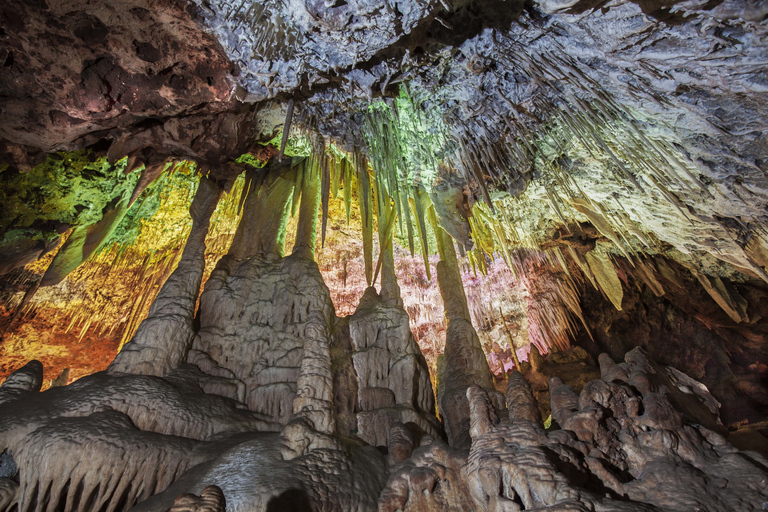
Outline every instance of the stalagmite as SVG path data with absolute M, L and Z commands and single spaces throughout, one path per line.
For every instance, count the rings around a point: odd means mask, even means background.
M 434 414 L 434 397 L 426 362 L 411 332 L 408 315 L 399 303 L 389 303 L 370 286 L 362 298 L 358 307 L 349 320 L 349 334 L 352 347 L 352 360 L 357 378 L 358 400 L 361 411 L 356 414 L 358 435 L 364 440 L 374 446 L 388 445 L 390 431 L 395 421 L 416 425 L 421 432 L 433 436 L 438 435 L 437 421 Z
M 222 190 L 215 182 L 203 177 L 199 183 L 197 192 L 190 208 L 193 225 L 179 264 L 163 286 L 150 309 L 149 316 L 141 323 L 134 338 L 126 344 L 110 366 L 109 371 L 113 373 L 130 373 L 162 376 L 177 366 L 185 359 L 195 333 L 193 323 L 196 305 L 204 270 L 205 241 L 211 216 L 218 203 Z
M 292 415 L 282 434 L 285 445 L 282 451 L 283 458 L 288 460 L 308 453 L 312 450 L 326 448 L 337 448 L 337 441 L 331 437 L 336 431 L 336 417 L 333 400 L 333 378 L 331 367 L 330 345 L 332 333 L 327 310 L 316 310 L 308 313 L 307 324 L 305 328 L 299 377 L 296 383 L 296 394 L 292 406 Z M 308 206 L 301 212 L 310 218 L 299 222 L 307 224 L 316 223 L 317 213 L 317 198 L 307 197 Z M 312 259 L 313 270 L 319 274 L 316 264 Z M 305 231 L 314 233 L 314 229 L 307 227 Z
M 242 219 L 229 254 L 220 260 L 208 281 L 200 300 L 200 330 L 190 353 L 189 362 L 199 365 L 206 373 L 229 380 L 243 389 L 242 399 L 251 409 L 285 425 L 292 417 L 298 422 L 306 420 L 311 428 L 325 433 L 334 432 L 334 419 L 330 411 L 330 360 L 328 355 L 333 309 L 328 290 L 312 257 L 317 215 L 319 174 L 307 171 L 302 182 L 303 190 L 294 255 L 282 257 L 288 204 L 294 181 L 280 176 L 268 178 L 260 193 L 246 201 Z M 282 212 L 283 219 L 275 215 L 275 211 Z M 297 447 L 297 454 L 305 449 Z
M 69 512 L 88 512 L 94 510 L 116 511 L 146 499 L 150 496 L 165 489 L 189 467 L 191 451 L 197 443 L 189 439 L 169 438 L 154 433 L 137 430 L 126 416 L 114 411 L 105 411 L 90 416 L 87 423 L 80 418 L 62 418 L 58 423 L 45 426 L 28 435 L 14 454 L 21 468 L 41 467 L 41 472 L 22 470 L 19 492 L 14 500 L 20 510 L 42 512 L 59 503 Z
M 522 420 L 529 421 L 537 425 L 542 426 L 542 421 L 538 406 L 533 396 L 530 385 L 520 371 L 513 371 L 509 376 L 506 392 L 506 403 L 509 418 L 511 422 Z
M 745 497 L 759 490 L 746 482 L 758 476 L 752 461 L 745 465 L 731 458 L 723 440 L 716 433 L 701 426 L 683 426 L 678 417 L 670 416 L 671 403 L 677 400 L 673 387 L 658 387 L 661 368 L 651 368 L 644 357 L 632 350 L 621 365 L 630 377 L 627 382 L 617 375 L 610 384 L 606 379 L 594 381 L 585 388 L 577 405 L 574 393 L 558 380 L 552 380 L 552 412 L 563 429 L 546 435 L 529 425 L 504 422 L 474 438 L 468 468 L 469 481 L 477 483 L 478 503 L 490 502 L 489 510 L 498 510 L 502 503 L 520 500 L 526 508 L 540 507 L 554 510 L 557 504 L 576 499 L 582 503 L 594 503 L 597 510 L 626 510 L 613 499 L 628 496 L 634 500 L 643 495 L 644 504 L 625 504 L 633 510 L 646 510 L 648 505 L 669 509 L 685 509 L 710 500 L 705 495 L 713 491 L 713 486 L 705 483 L 697 484 L 699 478 L 709 479 L 727 467 L 747 478 L 721 489 L 723 498 L 738 509 Z M 579 484 L 575 473 L 566 475 L 558 471 L 558 460 L 545 457 L 545 453 L 557 453 L 566 460 L 571 449 L 576 449 L 582 442 L 587 445 L 580 450 L 591 450 L 579 472 L 600 479 L 611 492 L 604 496 L 593 494 Z M 641 375 L 646 379 L 658 383 L 638 396 L 631 390 Z M 616 474 L 624 467 L 633 477 L 628 481 Z M 616 439 L 622 447 L 618 452 L 612 445 Z M 654 476 L 654 470 L 666 476 L 660 479 Z M 707 399 L 703 397 L 687 399 L 694 402 Z M 503 445 L 495 445 L 494 440 L 505 440 Z M 492 487 L 494 482 L 504 482 L 503 486 Z M 675 442 L 670 444 L 668 435 L 674 436 Z M 634 435 L 622 434 L 632 431 Z
M 566 385 L 559 377 L 552 377 L 549 382 L 549 387 L 551 411 L 552 418 L 557 425 L 563 425 L 568 418 L 579 409 L 579 397 L 570 386 Z
M 452 447 L 468 448 L 470 443 L 469 434 L 469 405 L 467 401 L 467 389 L 475 384 L 490 391 L 497 409 L 503 409 L 503 398 L 493 388 L 493 382 L 486 358 L 475 330 L 471 323 L 471 318 L 452 239 L 438 224 L 433 210 L 429 210 L 429 215 L 436 237 L 441 261 L 437 264 L 437 277 L 448 323 L 446 333 L 445 352 L 438 364 L 438 388 L 437 393 L 440 416 L 443 420 L 449 443 Z

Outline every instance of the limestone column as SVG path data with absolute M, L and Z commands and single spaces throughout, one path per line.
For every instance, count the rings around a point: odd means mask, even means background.
M 298 223 L 294 247 L 291 254 L 314 260 L 316 237 L 318 210 L 320 202 L 320 177 L 316 163 L 305 160 L 305 165 L 301 187 L 301 199 Z M 297 189 L 294 194 L 298 193 Z
M 278 166 L 263 170 L 266 174 L 262 185 L 250 191 L 243 207 L 243 215 L 230 248 L 228 255 L 239 261 L 258 256 L 272 260 L 281 258 L 284 253 L 287 220 L 294 187 L 295 169 Z
M 182 362 L 186 356 L 195 333 L 193 325 L 196 304 L 204 271 L 205 239 L 207 235 L 211 216 L 217 205 L 222 191 L 220 187 L 206 177 L 202 177 L 190 209 L 192 228 L 178 265 L 161 289 L 151 307 L 148 316 L 140 325 L 133 339 L 126 344 L 109 367 L 109 373 L 129 373 L 162 376 Z
M 385 304 L 402 307 L 402 301 L 400 289 L 396 279 L 393 249 L 393 234 L 396 212 L 389 195 L 384 188 L 381 182 L 377 181 L 377 193 L 379 212 L 378 229 L 380 253 L 379 257 L 381 276 L 381 297 Z
M 330 347 L 331 331 L 329 321 L 316 309 L 306 321 L 302 356 L 296 394 L 293 403 L 293 413 L 291 419 L 282 431 L 283 445 L 281 452 L 285 460 L 306 454 L 314 449 L 336 448 L 336 440 L 332 437 L 336 429 L 336 419 L 333 401 L 333 378 L 331 367 Z M 295 245 L 291 256 L 311 260 L 312 271 L 320 274 L 314 259 L 318 211 L 320 196 L 320 172 L 317 158 L 311 161 L 306 161 L 301 188 L 301 199 Z
M 468 449 L 471 445 L 469 404 L 467 398 L 467 390 L 470 386 L 477 385 L 488 390 L 498 410 L 504 399 L 494 390 L 492 376 L 476 332 L 471 323 L 471 319 L 452 238 L 438 224 L 434 211 L 431 207 L 428 214 L 436 235 L 440 261 L 437 266 L 438 285 L 443 299 L 446 317 L 448 321 L 444 355 L 438 360 L 438 408 L 443 421 L 450 445 L 456 448 Z

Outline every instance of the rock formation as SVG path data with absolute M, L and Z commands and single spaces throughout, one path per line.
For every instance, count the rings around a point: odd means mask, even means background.
M 164 306 L 172 296 L 162 290 L 145 323 L 163 336 L 141 328 L 111 369 L 40 393 L 42 365 L 33 361 L 10 376 L 0 390 L 1 503 L 5 509 L 85 511 L 92 510 L 178 511 L 263 510 L 505 510 L 573 508 L 603 510 L 759 509 L 768 497 L 766 459 L 754 452 L 742 452 L 728 444 L 718 413 L 719 404 L 703 385 L 677 370 L 654 363 L 640 348 L 630 351 L 619 365 L 606 354 L 599 356 L 601 378 L 587 383 L 579 395 L 555 376 L 549 382 L 553 426 L 544 431 L 541 412 L 526 378 L 516 370 L 509 376 L 505 399 L 496 391 L 469 314 L 450 237 L 438 231 L 441 257 L 437 270 L 448 322 L 445 358 L 438 377 L 439 410 L 446 437 L 436 417 L 427 367 L 410 332 L 405 311 L 369 287 L 354 316 L 338 321 L 306 238 L 318 216 L 303 219 L 293 254 L 284 257 L 284 221 L 254 225 L 253 214 L 275 206 L 285 212 L 296 187 L 284 177 L 291 167 L 277 168 L 245 199 L 242 229 L 251 228 L 247 238 L 239 230 L 229 254 L 222 258 L 206 284 L 194 324 L 195 300 L 178 301 L 170 316 Z M 214 184 L 204 184 L 193 202 L 191 243 L 165 287 L 197 288 L 202 238 L 196 215 L 216 196 Z M 316 175 L 305 171 L 302 200 L 317 206 Z M 546 362 L 532 357 L 532 371 L 541 372 Z M 188 332 L 177 325 L 196 329 L 191 347 Z M 357 429 L 339 429 L 337 417 Z
M 104 0 L 6 0 L 0 7 L 0 375 L 6 378 L 0 387 L 0 512 L 93 512 L 450 511 L 756 511 L 768 508 L 768 215 L 768 7 L 750 0 L 637 2 L 574 0 Z
M 713 399 L 709 394 L 684 394 L 691 388 L 665 384 L 676 370 L 659 368 L 636 348 L 621 365 L 612 364 L 610 374 L 589 383 L 579 396 L 555 378 L 551 384 L 553 416 L 561 427 L 545 431 L 529 385 L 519 373 L 510 380 L 507 391 L 508 417 L 500 420 L 486 391 L 475 385 L 466 391 L 471 409 L 471 447 L 468 458 L 444 456 L 447 447 L 432 446 L 411 460 L 397 468 L 382 495 L 380 510 L 451 510 L 450 506 L 492 511 L 511 510 L 603 510 L 607 511 L 652 510 L 758 510 L 766 495 L 764 457 L 754 452 L 737 452 L 720 434 L 702 425 L 686 425 L 676 408 L 701 408 Z M 700 411 L 702 423 L 711 420 L 710 411 Z M 465 470 L 466 478 L 451 479 Z
M 491 375 L 475 329 L 472 325 L 452 239 L 434 222 L 441 262 L 437 266 L 437 277 L 444 303 L 448 325 L 446 333 L 445 354 L 438 368 L 438 401 L 440 414 L 444 422 L 450 446 L 461 448 L 469 448 L 469 408 L 466 398 L 466 389 L 474 384 L 490 390 L 500 409 L 502 404 L 500 396 L 496 396 Z

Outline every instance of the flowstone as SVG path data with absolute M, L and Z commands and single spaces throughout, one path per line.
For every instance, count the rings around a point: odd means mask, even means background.
M 349 329 L 353 352 L 352 359 L 358 383 L 358 399 L 361 412 L 357 413 L 358 437 L 372 446 L 387 446 L 391 428 L 394 422 L 413 423 L 423 432 L 438 437 L 439 427 L 434 413 L 435 409 L 434 398 L 427 365 L 410 330 L 408 315 L 401 306 L 387 304 L 372 287 L 367 289 L 356 311 L 349 319 Z
M 205 371 L 233 377 L 244 384 L 244 402 L 251 408 L 285 425 L 293 412 L 293 401 L 296 396 L 306 338 L 310 335 L 320 336 L 329 345 L 335 315 L 329 292 L 314 261 L 294 256 L 288 256 L 278 260 L 255 257 L 240 263 L 230 258 L 223 259 L 212 273 L 200 301 L 200 330 L 193 343 L 189 362 L 200 363 Z M 209 367 L 202 363 L 203 353 L 210 357 Z

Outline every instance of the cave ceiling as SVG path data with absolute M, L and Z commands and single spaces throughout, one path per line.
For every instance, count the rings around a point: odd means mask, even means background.
M 463 215 L 476 202 L 490 202 L 535 244 L 546 242 L 561 225 L 591 221 L 613 244 L 614 253 L 673 251 L 676 258 L 712 274 L 765 279 L 766 122 L 765 6 L 744 2 L 705 4 L 693 2 L 534 2 L 488 1 L 464 2 L 282 1 L 270 2 L 6 2 L 3 7 L 1 136 L 6 163 L 25 172 L 52 151 L 75 151 L 91 147 L 115 161 L 129 155 L 131 168 L 146 166 L 145 172 L 170 159 L 189 160 L 227 180 L 239 172 L 236 158 L 280 133 L 290 104 L 294 130 L 320 135 L 326 144 L 366 154 L 379 171 L 442 196 L 441 223 L 468 249 L 473 243 Z

